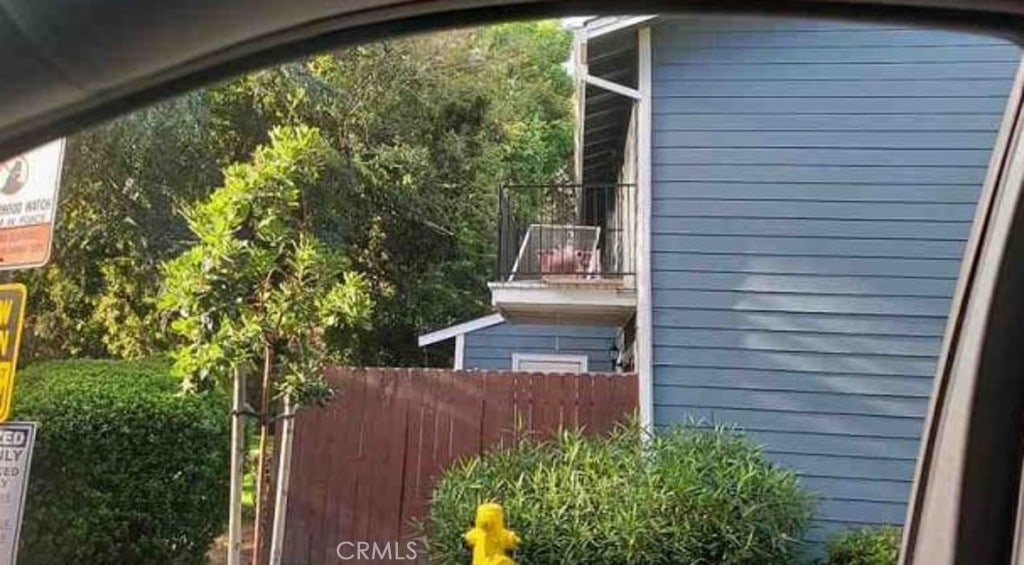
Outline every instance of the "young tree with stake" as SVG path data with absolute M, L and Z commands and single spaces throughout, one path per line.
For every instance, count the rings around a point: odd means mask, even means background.
M 328 362 L 343 360 L 344 351 L 330 346 L 329 332 L 366 326 L 373 304 L 364 276 L 351 271 L 346 257 L 325 247 L 315 236 L 308 188 L 316 186 L 332 163 L 335 155 L 317 129 L 300 126 L 276 128 L 270 132 L 270 144 L 257 148 L 250 161 L 225 168 L 224 183 L 205 200 L 185 210 L 188 227 L 197 240 L 193 246 L 163 266 L 164 284 L 157 304 L 178 344 L 173 352 L 174 366 L 188 392 L 203 391 L 256 372 L 260 375 L 257 389 L 260 436 L 253 564 L 262 564 L 267 554 L 266 536 L 271 516 L 267 510 L 274 489 L 271 483 L 269 433 L 276 419 L 285 418 L 278 448 L 286 455 L 290 450 L 291 418 L 299 406 L 325 404 L 334 393 L 321 374 Z M 279 494 L 275 510 L 275 534 L 282 530 L 288 465 L 285 457 L 277 478 Z M 240 383 L 236 382 L 235 441 L 242 441 Z M 229 558 L 237 558 L 237 539 L 229 550 Z M 236 458 L 245 452 L 235 444 Z M 237 538 L 237 517 L 232 529 Z

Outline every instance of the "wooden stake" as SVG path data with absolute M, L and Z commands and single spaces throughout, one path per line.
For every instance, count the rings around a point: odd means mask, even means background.
M 263 554 L 262 547 L 265 543 L 264 537 L 265 533 L 267 505 L 271 486 L 270 467 L 271 463 L 271 455 L 269 449 L 269 434 L 271 422 L 269 411 L 270 410 L 271 380 L 273 368 L 274 355 L 272 347 L 269 343 L 265 347 L 260 406 L 261 421 L 260 426 L 259 455 L 257 475 L 256 511 L 254 521 L 254 533 L 251 565 L 261 565 L 263 561 Z
M 244 468 L 244 464 L 246 453 L 245 422 L 243 412 L 245 404 L 245 374 L 237 371 L 234 376 L 231 427 L 232 441 L 230 491 L 229 529 L 227 564 L 232 565 L 241 565 L 242 521 L 242 499 Z
M 277 484 L 275 501 L 269 565 L 281 565 L 283 552 L 283 546 L 286 521 L 292 450 L 294 439 L 294 409 L 286 397 L 284 401 L 283 418 L 278 440 L 279 456 L 279 471 L 276 478 Z

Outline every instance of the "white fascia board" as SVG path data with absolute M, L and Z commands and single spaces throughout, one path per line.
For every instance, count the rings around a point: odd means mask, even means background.
M 560 285 L 532 284 L 516 284 L 488 283 L 492 293 L 492 304 L 531 304 L 539 307 L 547 305 L 555 306 L 572 305 L 584 306 L 589 305 L 611 307 L 634 308 L 636 304 L 636 295 L 632 289 L 616 286 L 575 285 L 567 284 Z
M 502 323 L 504 319 L 501 314 L 495 313 L 428 333 L 418 336 L 418 345 L 422 347 L 453 338 L 457 336 L 475 331 Z

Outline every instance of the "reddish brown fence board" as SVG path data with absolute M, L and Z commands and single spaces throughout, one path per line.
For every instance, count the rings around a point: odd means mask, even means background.
M 336 547 L 341 541 L 393 542 L 411 538 L 411 520 L 425 517 L 435 477 L 447 466 L 461 458 L 509 442 L 518 424 L 525 432 L 545 437 L 561 428 L 583 428 L 589 432 L 604 433 L 633 413 L 637 404 L 637 380 L 634 374 L 600 374 L 560 375 L 495 371 L 459 371 L 432 369 L 342 368 L 330 371 L 328 378 L 341 393 L 327 408 L 302 410 L 296 419 L 284 560 L 286 564 L 337 563 Z

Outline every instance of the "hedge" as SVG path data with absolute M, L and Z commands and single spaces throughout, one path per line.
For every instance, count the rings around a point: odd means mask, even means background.
M 900 528 L 893 526 L 885 526 L 876 528 L 865 527 L 846 530 L 839 533 L 827 541 L 827 549 L 828 557 L 825 565 L 896 565 L 898 559 L 902 533 Z
M 230 434 L 227 397 L 221 394 L 185 397 L 178 394 L 179 388 L 164 362 L 66 361 L 34 363 L 19 374 L 15 394 L 15 419 L 39 422 L 18 560 L 24 564 L 203 563 L 206 550 L 223 527 L 227 511 Z
M 458 464 L 443 473 L 433 493 L 429 518 L 421 526 L 432 563 L 466 563 L 469 555 L 460 537 L 470 527 L 476 505 L 493 500 L 505 505 L 507 525 L 523 539 L 516 559 L 523 563 L 665 564 L 688 563 L 790 563 L 797 559 L 802 547 L 799 541 L 812 513 L 812 497 L 803 490 L 792 472 L 776 467 L 765 458 L 759 448 L 734 431 L 723 429 L 678 428 L 659 433 L 644 447 L 637 428 L 623 429 L 601 439 L 565 432 L 551 442 L 526 442 L 510 449 L 496 451 Z

